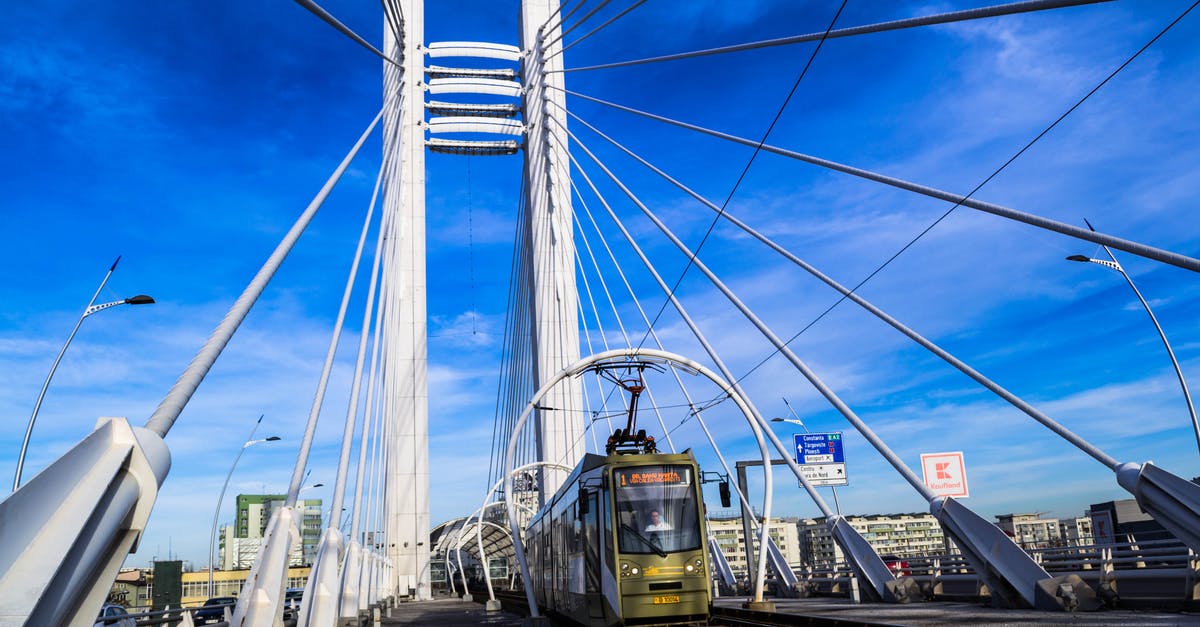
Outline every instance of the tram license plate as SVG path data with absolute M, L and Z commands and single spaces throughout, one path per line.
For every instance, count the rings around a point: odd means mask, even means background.
M 653 596 L 653 604 L 675 604 L 680 603 L 680 595 L 663 595 L 659 596 Z

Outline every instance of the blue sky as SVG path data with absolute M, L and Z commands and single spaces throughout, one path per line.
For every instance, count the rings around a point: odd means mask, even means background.
M 10 473 L 37 391 L 61 343 L 113 258 L 125 255 L 101 299 L 149 293 L 158 305 L 114 308 L 87 320 L 59 368 L 41 412 L 25 473 L 30 477 L 86 434 L 99 416 L 124 416 L 141 425 L 380 105 L 379 61 L 289 1 L 246 3 L 41 3 L 13 6 L 0 28 L 0 179 L 5 197 L 0 226 L 9 274 L 0 285 L 0 415 L 0 467 Z M 1103 255 L 1095 246 L 960 208 L 862 289 L 867 297 L 1122 461 L 1151 460 L 1184 477 L 1200 474 L 1200 460 L 1174 373 L 1148 319 L 1119 275 L 1098 266 L 1063 262 L 1069 254 Z M 1123 2 L 828 41 L 770 137 L 771 143 L 960 193 L 974 187 L 1183 10 L 1186 2 Z M 174 464 L 133 565 L 172 553 L 201 565 L 219 483 L 256 417 L 266 414 L 260 433 L 286 439 L 251 449 L 239 464 L 229 494 L 285 489 L 380 156 L 375 137 L 313 223 L 168 436 Z M 1200 17 L 1191 15 L 976 195 L 980 198 L 1077 225 L 1087 218 L 1101 230 L 1192 256 L 1200 255 L 1194 192 L 1200 182 Z M 1091 503 L 1125 496 L 1107 470 L 849 303 L 843 303 L 794 342 L 794 349 L 915 469 L 921 452 L 965 451 L 972 493 L 966 504 L 985 516 L 1021 510 L 1077 515 Z M 486 478 L 521 159 L 428 156 L 431 459 L 434 522 L 473 511 Z M 759 156 L 728 208 L 845 284 L 858 282 L 946 210 L 946 204 L 766 154 Z M 813 48 L 809 44 L 636 67 L 567 74 L 569 89 L 743 136 L 760 138 Z M 823 30 L 838 2 L 650 2 L 564 55 L 570 67 Z M 845 513 L 922 511 L 924 504 L 782 358 L 776 357 L 742 381 L 765 415 L 783 415 L 786 396 L 813 430 L 846 431 L 852 485 L 838 493 Z M 779 334 L 789 338 L 837 299 L 834 293 L 723 223 L 710 235 L 701 255 Z M 753 151 L 571 99 L 571 110 L 719 203 L 728 193 Z M 1200 378 L 1199 279 L 1194 273 L 1117 253 L 1158 314 L 1188 377 Z M 772 352 L 769 346 L 693 269 L 678 293 L 735 373 L 743 374 Z M 713 215 L 573 124 L 576 134 L 693 246 Z M 427 6 L 427 40 L 476 39 L 517 43 L 516 3 L 444 1 Z M 317 439 L 310 480 L 332 485 L 356 334 L 345 337 Z M 685 262 L 609 184 L 601 187 L 666 277 L 676 278 Z M 959 1 L 900 4 L 850 1 L 838 24 L 848 26 L 985 4 Z M 741 419 L 725 403 L 706 414 L 730 460 L 756 456 Z M 328 0 L 323 6 L 373 42 L 382 34 L 379 4 Z M 644 307 L 657 311 L 663 297 L 605 226 Z M 706 362 L 677 317 L 667 314 L 659 327 L 669 349 Z M 775 512 L 809 517 L 816 507 L 780 474 Z M 671 435 L 717 469 L 699 430 L 688 422 Z M 628 297 L 617 308 L 630 330 L 643 331 Z M 620 342 L 612 312 L 600 311 L 610 342 Z M 658 402 L 674 403 L 666 379 Z M 680 422 L 679 410 L 664 410 L 669 426 Z

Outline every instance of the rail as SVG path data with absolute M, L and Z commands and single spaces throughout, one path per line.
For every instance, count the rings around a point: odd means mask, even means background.
M 1093 586 L 1108 602 L 1130 605 L 1164 605 L 1193 606 L 1200 603 L 1200 556 L 1177 539 L 1093 545 L 1028 549 L 1028 553 L 1051 575 L 1076 574 Z M 988 590 L 961 554 L 949 554 L 901 558 L 889 564 L 897 574 L 911 577 L 917 581 L 930 599 L 976 599 L 989 596 Z M 852 589 L 853 572 L 847 562 L 841 560 L 792 568 L 798 580 L 797 586 L 801 595 L 850 596 Z

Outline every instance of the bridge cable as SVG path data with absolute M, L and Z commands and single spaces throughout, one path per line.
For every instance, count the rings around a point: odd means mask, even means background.
M 988 378 L 934 343 L 811 265 L 801 259 L 729 212 L 725 212 L 724 218 L 814 277 L 841 293 L 843 299 L 848 298 L 875 316 L 951 365 L 1076 446 L 1106 464 L 1107 460 L 1095 454 L 1096 448 L 1023 400 Z M 715 212 L 719 209 L 716 205 L 577 116 L 570 116 L 602 137 L 652 171 Z M 736 380 L 740 382 L 755 370 L 753 369 Z M 783 344 L 789 344 L 798 337 L 798 333 Z M 766 359 L 779 353 L 777 348 Z M 762 366 L 764 360 L 754 367 Z M 812 321 L 805 328 L 812 326 Z
M 756 421 L 761 425 L 766 425 L 765 420 L 752 401 L 735 380 L 732 373 L 679 300 L 672 292 L 663 278 L 605 199 L 571 152 L 568 157 L 600 202 L 621 233 L 627 243 L 638 257 L 704 350 L 733 390 L 742 396 Z M 811 484 L 801 476 L 799 481 L 825 517 L 832 517 L 834 513 Z M 778 449 L 785 450 L 784 446 L 773 432 L 769 428 L 763 429 L 764 433 Z M 575 138 L 577 144 L 586 151 L 588 150 Z M 794 466 L 794 460 L 790 460 L 788 466 Z
M 804 376 L 877 450 L 927 501 L 936 497 L 931 489 L 867 426 L 865 422 L 792 351 L 782 344 L 782 340 L 718 277 L 699 258 L 697 253 L 689 248 L 626 186 L 568 129 L 567 134 L 588 155 L 680 252 L 692 259 L 695 266 L 759 332 L 778 348 Z
M 538 28 L 538 32 L 545 32 L 559 27 L 576 12 L 586 4 L 587 0 L 578 0 L 573 9 L 563 14 L 561 4 L 557 13 L 561 18 L 553 26 L 549 26 L 556 16 L 552 13 L 548 19 Z
M 363 314 L 357 355 L 347 420 L 353 420 L 357 414 L 364 361 L 369 349 L 368 343 L 372 329 L 373 314 L 382 310 L 381 302 L 377 304 L 376 297 L 380 290 L 381 272 L 380 267 L 385 243 L 387 215 L 381 215 L 373 257 L 371 273 L 367 286 L 367 298 Z M 367 448 L 370 426 L 370 393 L 373 389 L 374 382 L 368 377 L 367 393 L 368 397 L 362 413 L 361 435 L 359 443 L 359 455 L 356 466 L 355 493 L 352 508 L 351 530 L 352 538 L 358 535 L 360 527 L 360 518 L 367 458 Z M 375 364 L 372 356 L 372 369 Z
M 605 351 L 611 349 L 605 332 L 600 317 L 583 264 L 576 246 L 574 254 L 580 277 L 584 283 L 585 293 L 592 310 L 598 332 Z M 592 346 L 590 335 L 587 331 L 586 316 L 581 318 L 581 327 L 584 328 L 588 346 L 589 354 L 594 354 L 595 350 Z M 603 396 L 602 379 L 598 376 L 594 378 L 602 396 L 602 409 L 607 415 L 607 398 Z M 621 396 L 623 409 L 628 410 L 628 406 L 624 396 Z M 610 420 L 608 424 L 609 430 L 608 434 L 612 434 L 612 425 Z M 582 314 L 584 308 L 581 300 L 578 304 Z
M 665 350 L 664 346 L 636 296 L 627 278 L 592 214 L 580 190 L 572 180 L 571 185 L 584 210 L 589 221 L 607 252 L 631 299 L 646 325 L 648 330 L 656 345 L 661 350 Z M 695 410 L 695 404 L 674 363 L 669 365 L 673 376 L 685 399 L 690 412 Z M 661 416 L 658 412 L 658 406 L 656 402 L 654 406 L 664 435 L 672 452 L 677 451 L 670 435 L 671 431 L 666 426 Z M 580 224 L 580 231 L 584 229 Z M 716 447 L 715 441 L 712 446 Z M 707 434 L 706 425 L 704 429 Z M 721 456 L 718 449 L 717 454 Z
M 470 282 L 472 335 L 477 335 L 476 322 L 477 317 L 476 302 L 476 287 L 473 232 L 473 190 L 471 172 L 471 155 L 467 154 L 466 158 L 467 162 L 467 191 L 468 197 L 467 201 L 468 217 L 468 262 Z
M 1025 212 L 959 195 L 851 166 L 763 143 L 762 150 L 854 176 L 953 203 L 954 207 L 963 206 L 1087 241 L 1112 247 L 1139 256 L 1182 268 L 1200 272 L 1200 260 L 1180 254 L 1098 232 L 1093 231 Z M 748 146 L 758 146 L 755 141 L 632 108 L 564 89 L 564 93 L 631 113 Z
M 576 212 L 572 212 L 572 216 L 592 265 L 599 279 L 608 303 L 612 311 L 626 346 L 631 347 L 627 333 L 619 312 L 597 260 Z M 672 453 L 676 452 L 674 444 L 666 430 L 666 426 L 654 396 L 652 387 L 646 386 L 647 397 L 663 432 L 667 440 L 668 448 Z M 576 256 L 582 275 L 586 278 L 586 274 L 583 270 L 584 267 L 576 248 Z M 628 403 L 622 394 L 622 404 L 628 411 Z M 572 186 L 578 196 L 578 191 L 572 182 Z M 607 341 L 605 350 L 608 350 Z
M 375 310 L 375 319 L 372 328 L 372 354 L 369 369 L 367 393 L 364 414 L 371 416 L 371 432 L 370 472 L 366 479 L 367 483 L 366 498 L 362 499 L 356 488 L 356 509 L 364 508 L 363 539 L 365 545 L 365 535 L 367 527 L 374 531 L 373 522 L 375 489 L 379 463 L 380 442 L 383 437 L 381 421 L 382 414 L 377 405 L 376 391 L 380 376 L 381 330 L 386 298 L 383 285 L 383 278 L 381 275 L 378 286 L 380 293 L 379 303 Z M 389 228 L 387 223 L 389 220 L 386 213 L 380 227 L 386 232 Z M 373 533 L 372 550 L 376 548 Z M 377 251 L 377 256 L 383 252 Z
M 383 9 L 385 18 L 385 23 L 392 35 L 397 47 L 401 46 L 404 39 L 399 26 L 404 22 L 402 14 L 401 16 L 394 15 L 398 8 L 395 3 L 388 0 L 381 0 L 381 5 Z
M 730 191 L 721 207 L 721 213 L 725 210 L 747 175 L 752 165 L 766 144 L 766 141 L 780 119 L 824 44 L 824 36 L 817 44 L 808 59 L 760 140 L 756 144 L 754 151 Z M 695 257 L 703 247 L 720 219 L 720 212 L 708 226 L 703 236 L 695 247 L 679 277 L 675 282 L 671 290 L 672 294 L 677 290 L 693 264 Z M 843 0 L 830 22 L 826 30 L 826 34 L 832 30 L 845 7 L 848 0 Z M 660 318 L 669 303 L 664 301 L 653 319 L 652 324 Z M 638 346 L 645 344 L 646 337 L 644 335 Z
M 578 38 L 574 41 L 544 58 L 544 62 L 561 54 L 570 48 L 585 40 L 645 3 L 648 0 L 639 0 L 632 5 L 603 23 Z
M 600 3 L 571 26 L 549 41 L 542 42 L 541 47 L 543 54 L 548 46 L 561 40 L 567 35 L 584 23 L 599 11 L 609 4 L 612 0 L 601 0 Z
M 372 52 L 380 58 L 389 63 L 399 68 L 401 67 L 397 62 L 387 56 L 348 27 L 334 17 L 318 5 L 312 0 L 294 0 L 294 1 L 349 38 Z
M 1129 57 L 1088 92 L 1027 143 L 998 168 L 977 185 L 965 196 L 957 198 L 952 206 L 863 279 L 809 323 L 789 339 L 785 344 L 789 344 L 814 325 L 846 299 L 849 294 L 853 294 L 869 281 L 954 211 L 958 207 L 964 205 L 972 208 L 976 208 L 1005 217 L 1009 216 L 972 205 L 983 204 L 976 201 L 970 201 L 971 197 L 1041 139 L 1124 69 L 1171 29 L 1198 5 L 1200 5 L 1200 0 L 1196 1 L 1189 6 L 1173 20 L 1162 29 L 1144 45 Z M 1096 241 L 1097 244 L 1110 245 L 1132 253 L 1147 257 L 1196 271 L 1200 271 L 1200 261 L 1191 258 L 1150 247 L 1144 247 L 1150 251 L 1157 251 L 1164 254 L 1155 255 L 1145 254 L 1117 244 L 1124 243 L 1124 239 L 1113 242 L 1104 242 Z M 880 175 L 868 176 L 863 176 L 864 171 L 858 171 L 861 173 L 849 172 L 852 168 L 838 164 L 833 164 L 841 167 L 831 168 L 853 174 L 912 191 L 919 191 L 921 190 L 911 188 L 920 187 L 913 184 L 900 185 L 897 179 L 881 180 L 887 178 Z M 778 349 L 770 354 L 744 374 L 739 379 L 744 378 L 759 368 L 778 353 Z M 817 163 L 815 158 L 800 155 L 792 152 L 793 157 L 818 165 L 828 166 L 833 162 Z M 1086 235 L 1094 232 L 1076 227 L 1070 228 Z M 1097 457 L 1098 460 L 1110 466 L 1109 461 L 1116 462 L 1110 458 L 1107 460 Z M 703 130 L 701 131 L 716 136 L 725 135 Z M 931 195 L 926 191 L 936 191 L 924 187 L 925 191 L 919 192 Z M 1105 238 L 1114 239 L 1101 233 L 1096 235 Z M 578 94 L 573 94 L 589 100 L 595 100 Z M 746 140 L 738 139 L 739 143 L 746 143 Z M 1091 241 L 1095 241 L 1088 237 L 1082 237 Z M 1050 229 L 1060 232 L 1065 231 L 1057 229 Z M 649 116 L 655 119 L 660 116 Z M 702 130 L 696 127 L 691 130 Z M 771 147 L 766 148 L 775 152 Z M 1034 224 L 1025 220 L 1020 221 Z M 685 127 L 692 127 L 692 125 L 685 125 Z M 733 136 L 726 136 L 727 140 Z M 1178 263 L 1173 259 L 1178 258 Z M 1075 233 L 1063 233 L 1070 235 Z M 622 108 L 618 104 L 617 108 Z
M 904 29 L 1051 9 L 1107 2 L 1113 0 L 1027 0 L 1025 1 L 970 9 L 832 30 L 824 37 L 837 38 Z M 687 59 L 703 56 L 737 52 L 769 47 L 811 42 L 823 38 L 820 32 L 724 46 L 720 47 L 610 63 L 547 71 L 547 73 L 562 72 L 575 72 L 624 67 L 657 62 Z
M 587 385 L 581 385 L 583 397 L 584 406 L 589 409 L 592 419 L 588 426 L 590 427 L 591 423 L 603 416 L 605 418 L 610 434 L 612 430 L 611 415 L 606 406 L 607 399 L 604 394 L 601 380 L 597 376 L 595 379 L 601 398 L 601 409 L 593 412 Z M 581 324 L 589 354 L 595 354 L 590 333 L 586 324 Z M 595 439 L 595 434 L 594 429 L 588 429 L 592 432 L 594 448 L 598 454 L 601 449 Z M 577 301 L 579 306 L 580 314 L 580 320 L 586 320 L 582 301 Z
M 144 427 L 161 436 L 165 437 L 216 360 L 286 257 L 383 116 L 382 108 L 318 193 L 299 217 L 242 293 L 147 421 Z
M 366 341 L 369 335 L 370 314 L 373 307 L 375 294 L 373 284 L 378 272 L 380 257 L 376 256 L 367 298 L 357 354 L 349 406 L 344 424 L 337 472 L 331 505 L 331 525 L 339 523 L 345 494 L 350 454 L 353 444 L 355 425 Z M 384 168 L 381 166 L 345 285 L 343 297 L 327 355 L 327 367 L 332 365 L 344 326 L 346 313 L 362 260 L 364 247 L 370 227 L 383 178 Z M 301 471 L 307 464 L 307 450 L 305 456 L 298 458 L 288 496 L 288 506 L 294 506 L 302 481 Z M 321 408 L 319 400 L 313 403 L 313 425 Z M 384 233 L 381 220 L 378 241 L 382 245 Z M 318 395 L 318 399 L 323 399 L 324 392 L 323 388 Z M 322 387 L 328 383 L 328 378 L 322 378 Z

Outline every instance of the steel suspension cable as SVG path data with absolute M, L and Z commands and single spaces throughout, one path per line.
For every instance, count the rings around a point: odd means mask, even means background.
M 578 147 L 586 153 L 592 160 L 681 252 L 694 260 L 694 264 L 725 297 L 754 325 L 756 329 L 782 352 L 811 384 L 869 441 L 913 487 L 929 501 L 936 497 L 930 489 L 866 424 L 858 415 L 801 360 L 782 341 L 769 327 L 700 260 L 694 251 L 690 249 L 626 186 L 568 129 L 568 134 Z
M 399 8 L 396 3 L 390 0 L 381 0 L 381 4 L 385 15 L 385 23 L 391 32 L 395 42 L 399 43 L 403 41 L 403 37 L 401 33 L 400 26 L 404 22 L 402 14 L 398 14 Z
M 298 240 L 380 120 L 383 114 L 382 108 L 312 201 L 299 217 L 236 301 L 147 421 L 145 427 L 162 437 L 166 436 L 198 387 L 288 254 Z
M 818 42 L 771 121 L 762 137 L 755 145 L 754 151 L 742 170 L 722 205 L 722 213 L 738 190 L 780 119 L 823 46 L 826 38 L 822 37 Z M 720 219 L 720 212 L 712 221 L 695 247 L 693 255 L 700 252 Z M 833 28 L 849 0 L 842 0 L 825 32 L 826 36 Z M 690 258 L 671 289 L 672 294 L 677 290 L 693 264 Z M 664 301 L 653 319 L 652 324 L 661 317 L 669 303 Z M 646 338 L 644 335 L 638 346 L 644 344 Z
M 553 26 L 549 26 L 556 16 L 553 14 L 538 28 L 538 32 L 547 32 L 559 27 L 576 12 L 585 5 L 587 0 L 578 0 L 575 7 L 563 15 L 560 5 L 558 15 L 562 16 Z
M 612 296 L 585 232 L 576 212 L 572 212 L 572 216 L 591 262 L 601 283 L 605 296 L 614 316 L 626 346 L 632 347 L 620 314 Z M 676 452 L 675 446 L 670 436 L 655 398 L 651 387 L 646 386 L 647 397 L 671 452 Z M 622 402 L 628 411 L 628 403 L 622 395 Z M 578 197 L 578 190 L 572 181 L 571 186 Z M 583 265 L 580 261 L 581 274 L 586 277 L 586 273 L 582 271 Z
M 383 254 L 386 230 L 385 225 L 386 219 L 381 219 L 374 252 L 371 273 L 368 283 L 368 293 L 363 315 L 350 404 L 348 414 L 357 415 L 359 394 L 364 360 L 368 351 L 368 342 L 372 328 L 372 317 L 380 307 L 376 307 L 376 295 L 379 288 L 381 259 Z M 351 537 L 356 540 L 359 532 L 360 517 L 366 467 L 369 432 L 370 399 L 368 394 L 367 402 L 362 413 L 361 435 L 359 446 L 359 455 L 356 467 L 355 493 L 352 505 Z M 374 382 L 368 377 L 368 393 Z M 374 366 L 374 357 L 372 357 L 372 369 Z
M 548 60 L 563 53 L 570 48 L 585 40 L 645 3 L 648 0 L 637 0 L 634 4 L 624 10 L 567 45 L 562 47 L 558 50 L 544 59 Z
M 900 19 L 879 23 L 832 30 L 823 36 L 829 39 L 912 28 L 1043 10 L 1107 2 L 1113 0 L 1028 0 L 1024 1 L 918 17 Z M 551 70 L 547 72 L 574 72 L 623 67 L 751 50 L 768 47 L 812 42 L 822 38 L 823 33 L 818 32 L 680 53 L 559 70 Z
M 612 425 L 610 416 L 607 407 L 607 400 L 600 380 L 597 376 L 596 382 L 601 401 L 601 408 L 600 412 L 590 411 L 589 413 L 594 417 L 589 422 L 589 428 L 595 420 L 599 418 L 601 412 L 606 421 L 608 429 L 608 433 L 612 433 Z M 586 344 L 590 355 L 595 353 L 590 334 L 586 324 L 580 326 L 584 332 Z M 590 398 L 587 391 L 588 385 L 580 385 L 583 392 L 585 407 L 591 408 Z M 585 318 L 582 301 L 579 301 L 580 319 L 585 321 Z M 600 449 L 598 443 L 594 442 L 597 453 Z M 593 434 L 593 440 L 595 440 L 594 429 L 590 429 Z
M 372 275 L 368 293 L 357 354 L 349 406 L 343 430 L 342 443 L 332 501 L 330 526 L 340 527 L 340 518 L 348 475 L 349 460 L 353 442 L 362 371 L 366 350 L 366 341 L 369 333 L 370 313 L 373 308 L 375 292 L 372 288 L 377 274 Z M 331 340 L 327 358 L 331 364 L 339 342 L 347 310 L 357 275 L 383 176 L 382 167 L 372 197 L 372 201 L 362 228 L 338 313 L 338 325 Z M 292 490 L 288 490 L 288 505 L 293 506 L 295 502 Z M 297 494 L 300 486 L 294 477 L 292 486 Z M 379 241 L 383 241 L 384 230 L 380 224 Z M 377 254 L 374 268 L 377 273 L 379 258 Z M 314 411 L 319 413 L 320 405 L 314 405 Z
M 583 264 L 576 248 L 575 257 L 580 276 L 584 283 L 586 295 L 593 312 L 593 316 L 596 321 L 596 327 L 605 351 L 611 350 L 594 300 Z M 596 352 L 592 343 L 590 334 L 586 322 L 586 314 L 583 302 L 579 300 L 579 308 L 582 322 L 580 326 L 585 332 L 589 354 L 593 354 Z M 603 392 L 601 388 L 602 399 L 601 399 L 603 411 L 607 414 L 607 397 L 603 397 Z M 601 381 L 597 377 L 597 384 L 601 385 Z M 611 422 L 608 422 L 608 428 L 612 428 Z
M 549 41 L 540 43 L 543 52 L 551 45 L 561 40 L 571 32 L 580 26 L 611 2 L 611 0 L 602 0 L 599 4 L 581 18 L 574 24 Z
M 572 182 L 572 186 L 590 222 L 607 251 L 640 315 L 650 332 L 651 336 L 660 350 L 665 350 L 663 344 L 651 325 L 648 317 L 639 302 L 604 235 L 577 186 Z M 686 400 L 690 416 L 694 416 L 713 449 L 728 477 L 733 474 L 715 439 L 702 416 L 703 408 L 697 407 L 673 363 L 670 369 Z M 738 381 L 731 378 L 730 374 L 722 374 L 746 400 L 755 416 L 761 421 L 761 415 L 753 404 L 738 386 Z M 590 189 L 607 209 L 610 205 L 599 191 L 577 164 L 576 168 L 588 182 Z M 642 261 L 648 267 L 665 294 L 668 288 L 647 258 L 643 257 Z M 732 484 L 741 503 L 750 508 L 750 503 L 738 484 Z M 709 352 L 710 356 L 723 372 L 730 372 L 713 352 Z M 689 322 L 689 326 L 707 348 L 707 343 L 698 329 Z M 625 233 L 625 228 L 609 209 L 611 216 L 621 230 Z M 667 430 L 664 424 L 665 437 L 671 442 L 670 434 L 674 429 Z M 677 299 L 673 301 L 677 308 L 683 307 Z M 758 521 L 751 517 L 756 529 L 758 528 Z M 679 312 L 691 320 L 680 308 Z M 676 428 L 686 422 L 686 417 Z M 723 400 L 725 395 L 717 397 Z
M 667 284 L 607 201 L 603 196 L 572 154 L 568 152 L 568 157 L 619 230 L 627 243 L 635 253 L 676 310 L 691 332 L 727 381 L 734 381 L 731 372 L 675 295 L 670 290 Z M 779 452 L 827 520 L 833 518 L 834 514 L 814 487 L 804 476 L 797 463 L 789 453 L 787 448 L 767 425 L 765 420 L 750 398 L 737 383 L 731 383 L 730 387 L 744 399 L 754 419 Z M 728 475 L 733 475 L 718 450 L 718 454 Z M 739 488 L 739 499 L 749 507 L 749 502 Z M 704 430 L 715 449 L 716 444 L 706 426 Z M 699 417 L 699 411 L 692 412 Z M 765 543 L 765 538 L 759 539 Z
M 1139 256 L 1182 268 L 1200 272 L 1200 260 L 1180 254 L 1098 232 L 1093 231 L 1039 216 L 881 174 L 764 143 L 762 150 L 854 176 L 953 203 L 953 208 L 963 206 L 1098 244 L 1105 245 Z M 628 107 L 568 90 L 561 91 L 583 99 L 648 118 L 748 146 L 758 146 L 755 141 Z M 1197 6 L 1193 3 L 1188 11 Z
M 379 287 L 381 294 L 375 313 L 375 319 L 372 330 L 372 354 L 369 372 L 366 404 L 364 412 L 372 417 L 370 465 L 371 470 L 367 479 L 368 487 L 365 501 L 361 504 L 365 507 L 364 526 L 364 539 L 366 528 L 371 528 L 373 524 L 374 504 L 377 475 L 380 461 L 378 456 L 381 448 L 380 443 L 383 437 L 381 428 L 382 414 L 376 401 L 376 391 L 380 373 L 381 331 L 384 305 L 386 297 L 381 276 Z M 372 541 L 372 549 L 376 548 Z M 356 509 L 360 506 L 356 504 Z
M 1113 469 L 1119 466 L 1119 462 L 1017 396 L 865 299 L 750 226 L 726 210 L 723 217 L 728 221 L 821 281 L 904 335 L 945 361 L 1035 420 L 1056 433 L 1089 455 Z M 576 120 L 679 189 L 713 211 L 720 210 L 715 204 L 577 116 L 571 116 Z M 738 382 L 744 380 L 754 369 L 737 378 Z M 783 345 L 789 345 L 800 334 L 796 334 Z M 778 355 L 779 349 L 775 349 L 770 356 Z
M 360 45 L 374 53 L 378 57 L 395 66 L 400 67 L 398 63 L 387 56 L 348 27 L 334 17 L 312 0 L 294 0 L 294 1 L 343 34 Z

